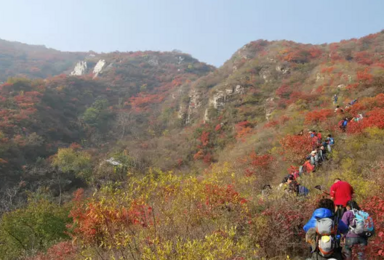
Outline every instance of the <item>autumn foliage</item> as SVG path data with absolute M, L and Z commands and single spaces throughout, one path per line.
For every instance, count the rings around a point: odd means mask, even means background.
M 323 109 L 319 110 L 315 110 L 307 113 L 305 117 L 305 123 L 308 124 L 312 124 L 316 125 L 320 123 L 325 121 L 334 114 L 332 109 Z
M 303 135 L 304 136 L 292 135 L 288 135 L 280 139 L 280 143 L 283 150 L 284 158 L 289 161 L 291 162 L 298 163 L 302 162 L 305 157 L 311 152 L 312 148 L 312 141 L 309 136 Z

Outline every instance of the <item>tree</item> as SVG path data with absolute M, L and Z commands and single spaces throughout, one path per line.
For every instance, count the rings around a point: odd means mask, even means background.
M 53 159 L 52 165 L 59 168 L 62 172 L 74 172 L 77 176 L 82 177 L 86 179 L 89 179 L 92 170 L 91 157 L 87 152 L 81 151 L 77 151 L 72 148 L 60 148 L 58 152 Z
M 104 99 L 100 100 L 97 100 L 93 103 L 91 107 L 90 107 L 84 112 L 83 117 L 84 122 L 93 127 L 97 127 L 99 129 L 104 129 L 107 124 L 108 119 L 111 117 L 111 113 L 108 110 L 108 101 Z
M 116 117 L 116 125 L 117 131 L 121 133 L 121 139 L 124 138 L 127 131 L 129 127 L 133 120 L 130 112 L 122 111 L 118 113 Z
M 39 250 L 43 250 L 60 240 L 69 238 L 66 232 L 66 224 L 70 223 L 70 218 L 68 217 L 69 209 L 66 207 L 60 207 L 44 199 L 40 200 L 33 200 L 31 199 L 28 204 L 27 207 L 7 213 L 3 214 L 0 224 L 0 255 L 9 257 L 6 259 L 17 259 L 26 253 L 33 253 Z

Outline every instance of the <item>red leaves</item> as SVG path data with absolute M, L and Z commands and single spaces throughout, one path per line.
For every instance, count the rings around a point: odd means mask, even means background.
M 211 184 L 207 184 L 205 187 L 205 197 L 206 199 L 205 204 L 210 206 L 211 207 L 216 207 L 220 206 L 224 204 L 243 204 L 247 201 L 244 198 L 240 197 L 238 192 L 235 191 L 233 185 L 228 185 L 225 187 L 221 187 L 217 185 Z
M 276 95 L 277 95 L 281 98 L 289 99 L 289 97 L 292 92 L 292 91 L 291 87 L 285 84 L 283 84 L 283 85 L 279 87 L 276 91 Z
M 201 136 L 200 139 L 201 142 L 203 146 L 207 146 L 209 142 L 209 137 L 210 133 L 208 132 L 203 131 Z
M 53 259 L 58 260 L 66 260 L 75 259 L 76 257 L 77 248 L 69 241 L 65 241 L 67 242 L 61 242 L 55 245 L 48 249 L 46 254 L 40 254 L 35 257 L 31 258 L 31 260 L 49 260 Z
M 130 98 L 129 100 L 133 110 L 137 112 L 147 111 L 148 110 L 150 105 L 152 104 L 156 104 L 162 102 L 164 99 L 165 98 L 161 95 L 157 94 L 153 94 L 139 93 L 138 95 Z
M 321 73 L 325 73 L 329 74 L 333 72 L 334 71 L 334 67 L 325 67 L 327 68 L 322 68 L 321 71 Z
M 263 155 L 257 155 L 256 152 L 252 152 L 249 157 L 244 160 L 244 163 L 249 166 L 245 171 L 247 176 L 250 176 L 256 173 L 257 171 L 262 170 L 267 170 L 271 165 L 274 159 L 272 155 L 267 154 Z
M 358 71 L 356 75 L 358 81 L 365 83 L 370 83 L 372 81 L 373 77 L 373 76 L 370 72 L 369 68 L 367 68 L 362 71 Z
M 367 253 L 368 259 L 376 259 L 377 256 L 384 256 L 384 250 L 383 252 L 384 244 L 384 199 L 377 197 L 368 198 L 363 204 L 362 203 L 364 211 L 368 212 L 374 221 L 375 227 L 375 231 L 377 235 L 370 239 L 369 244 L 367 248 Z
M 366 51 L 362 51 L 355 54 L 355 60 L 359 63 L 363 65 L 369 65 L 373 64 L 373 54 L 370 53 Z
M 280 143 L 284 152 L 284 157 L 288 160 L 295 163 L 300 163 L 312 149 L 312 140 L 308 137 L 310 136 L 304 136 L 288 135 L 286 136 L 280 140 Z
M 243 122 L 240 122 L 235 125 L 236 133 L 237 133 L 236 138 L 241 138 L 245 136 L 251 132 L 252 130 L 252 124 L 250 122 L 246 121 L 241 121 Z
M 310 112 L 307 113 L 305 119 L 305 123 L 308 124 L 318 124 L 321 122 L 323 122 L 333 115 L 333 111 L 330 109 L 323 109 L 321 110 L 317 110 Z
M 79 237 L 85 242 L 90 244 L 94 243 L 98 243 L 98 239 L 104 237 L 108 236 L 116 230 L 126 229 L 133 225 L 139 225 L 142 227 L 147 227 L 152 224 L 150 216 L 152 213 L 152 208 L 141 202 L 142 201 L 133 200 L 129 208 L 122 206 L 118 208 L 113 206 L 108 207 L 103 203 L 94 201 L 83 204 L 78 200 L 68 216 L 73 218 L 73 224 L 68 227 L 72 230 L 71 234 L 74 238 Z

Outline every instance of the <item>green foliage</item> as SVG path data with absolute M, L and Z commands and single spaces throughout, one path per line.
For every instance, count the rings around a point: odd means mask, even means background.
M 72 148 L 62 148 L 58 150 L 57 155 L 53 158 L 52 165 L 59 168 L 62 172 L 74 172 L 78 176 L 87 179 L 91 178 L 92 168 L 92 158 L 87 152 L 83 151 L 77 151 Z
M 111 118 L 112 114 L 108 110 L 108 100 L 102 99 L 104 100 L 97 100 L 84 112 L 83 117 L 84 122 L 93 127 L 96 127 L 100 129 L 105 129 L 108 124 L 108 122 Z
M 0 254 L 3 259 L 17 259 L 22 256 L 36 253 L 38 251 L 46 249 L 58 241 L 69 238 L 66 232 L 66 225 L 70 220 L 68 216 L 69 211 L 69 207 L 60 207 L 44 199 L 40 200 L 30 200 L 26 207 L 3 215 L 0 224 Z

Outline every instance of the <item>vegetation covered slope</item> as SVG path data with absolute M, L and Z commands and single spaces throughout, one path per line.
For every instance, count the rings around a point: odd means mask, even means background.
M 23 76 L 35 78 L 43 78 L 60 74 L 66 72 L 72 68 L 73 68 L 73 64 L 79 60 L 83 60 L 87 55 L 86 53 L 78 53 L 62 52 L 47 48 L 44 46 L 21 44 L 23 43 L 5 41 L 0 39 L 0 83 L 5 82 L 10 77 L 19 76 Z
M 337 176 L 354 185 L 358 202 L 375 218 L 376 236 L 370 240 L 369 253 L 370 259 L 383 257 L 384 203 L 381 188 L 384 183 L 382 143 L 384 139 L 383 108 L 384 36 L 382 32 L 357 39 L 322 45 L 307 45 L 284 41 L 269 42 L 260 40 L 246 45 L 220 68 L 214 69 L 180 53 L 117 53 L 85 58 L 90 68 L 102 60 L 107 64 L 96 77 L 91 71 L 80 77 L 60 76 L 43 81 L 11 80 L 2 87 L 6 110 L 13 123 L 19 114 L 29 117 L 13 128 L 7 125 L 10 121 L 3 120 L 4 144 L 23 142 L 18 151 L 30 160 L 22 164 L 14 162 L 12 167 L 25 166 L 20 176 L 35 176 L 40 168 L 50 169 L 56 185 L 30 193 L 28 202 L 12 203 L 13 194 L 24 196 L 30 182 L 22 182 L 12 191 L 5 190 L 6 206 L 0 227 L 1 237 L 0 252 L 9 258 L 26 257 L 33 259 L 111 259 L 254 259 L 286 259 L 287 255 L 301 259 L 309 254 L 302 228 L 314 209 L 317 200 L 323 196 L 314 186 L 320 185 L 328 189 Z M 306 136 L 297 135 L 303 129 L 305 134 L 311 129 L 332 134 L 336 141 L 332 155 L 315 172 L 302 176 L 299 181 L 311 191 L 308 197 L 297 197 L 276 187 L 288 172 L 299 167 L 313 148 Z M 88 188 L 76 192 L 71 200 L 62 198 L 61 186 L 70 179 L 66 175 L 74 175 L 87 182 Z M 51 149 L 43 148 L 40 160 L 25 154 L 29 149 L 36 150 L 23 127 L 41 137 L 35 137 Z M 345 134 L 338 126 L 340 119 L 363 114 L 364 120 L 350 123 Z M 2 152 L 4 173 L 10 174 L 9 166 L 14 148 Z M 268 196 L 260 192 L 267 183 L 274 187 Z M 343 113 L 333 111 L 337 104 L 346 109 Z M 346 108 L 349 102 L 356 99 L 357 103 Z M 55 127 L 51 134 L 45 124 Z M 339 97 L 336 105 L 333 101 L 335 93 Z M 37 208 L 36 203 L 47 206 Z

